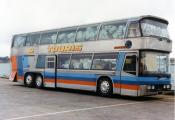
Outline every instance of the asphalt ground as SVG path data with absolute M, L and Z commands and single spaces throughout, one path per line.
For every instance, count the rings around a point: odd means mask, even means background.
M 7 79 L 0 78 L 0 120 L 175 120 L 175 96 L 171 95 L 161 95 L 145 97 L 130 97 L 115 95 L 111 97 L 101 97 L 92 92 L 75 90 L 65 89 L 44 89 L 28 88 L 21 84 L 12 82 Z

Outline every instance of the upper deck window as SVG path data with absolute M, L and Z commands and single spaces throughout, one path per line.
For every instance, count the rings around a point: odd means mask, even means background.
M 13 43 L 13 47 L 20 47 L 24 46 L 25 40 L 26 40 L 26 36 L 15 36 L 14 39 Z
M 51 44 L 56 43 L 57 33 L 58 32 L 46 32 L 48 33 L 44 33 L 42 34 L 40 44 Z
M 89 41 L 96 40 L 97 35 L 98 27 L 97 25 L 94 26 L 80 27 L 78 30 L 76 38 L 76 42 L 80 42 Z
M 58 32 L 58 36 L 57 41 L 59 43 L 70 43 L 75 41 L 75 39 L 76 29 L 71 29 L 67 30 L 63 30 Z
M 141 27 L 143 35 L 144 36 L 158 36 L 162 37 L 169 38 L 167 27 L 167 24 L 157 21 L 148 19 L 143 19 L 141 22 Z
M 113 39 L 119 39 L 124 37 L 126 28 L 126 23 L 124 22 L 120 23 L 116 23 L 106 24 L 102 25 L 101 29 L 100 30 L 99 38 L 100 40 Z
M 32 34 L 27 37 L 25 45 L 27 46 L 38 45 L 39 44 L 40 34 Z
M 128 29 L 127 37 L 130 37 L 128 38 L 133 37 L 140 37 L 141 35 L 140 31 L 139 24 L 138 22 L 131 22 Z

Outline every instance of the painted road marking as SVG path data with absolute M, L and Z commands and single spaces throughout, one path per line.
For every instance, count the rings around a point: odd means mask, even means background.
M 84 111 L 98 109 L 106 108 L 113 107 L 125 106 L 129 105 L 133 105 L 143 103 L 145 102 L 130 102 L 132 103 L 118 104 L 109 105 L 103 106 L 93 107 L 85 108 L 77 109 L 62 111 L 49 113 L 39 114 L 32 115 L 30 116 L 26 116 L 14 118 L 4 119 L 5 120 L 18 120 L 30 118 L 40 117 L 53 115 L 60 114 L 68 113 L 75 112 Z

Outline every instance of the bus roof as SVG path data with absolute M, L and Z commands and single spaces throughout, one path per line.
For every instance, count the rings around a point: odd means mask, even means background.
M 24 33 L 16 34 L 13 36 L 21 35 L 34 34 L 39 33 L 52 31 L 56 31 L 62 29 L 68 29 L 81 26 L 85 26 L 97 24 L 108 23 L 112 22 L 116 22 L 117 20 L 117 22 L 128 21 L 138 21 L 144 19 L 150 19 L 159 21 L 163 23 L 168 24 L 168 21 L 166 19 L 159 17 L 151 15 L 142 15 L 144 16 L 133 17 L 120 19 L 114 20 L 105 21 L 93 23 L 87 24 L 83 24 L 72 26 L 67 26 L 59 28 L 46 30 L 32 32 Z

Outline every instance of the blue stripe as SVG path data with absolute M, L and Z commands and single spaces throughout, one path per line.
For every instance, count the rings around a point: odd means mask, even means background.
M 76 80 L 89 81 L 94 81 L 95 83 L 97 76 L 94 74 L 83 74 L 69 73 L 58 73 L 57 75 L 57 79 L 70 79 L 68 80 L 72 79 Z M 54 73 L 50 73 L 46 72 L 45 74 L 45 78 L 54 78 L 55 74 Z
M 121 80 L 122 79 L 120 82 L 120 76 L 111 76 L 112 80 L 113 78 L 114 83 L 129 84 L 143 85 L 160 84 L 170 84 L 170 79 L 168 78 L 163 78 L 160 80 L 156 78 L 158 77 L 137 77 L 125 76 L 121 76 Z M 94 74 L 89 74 L 67 73 L 58 73 L 57 75 L 57 79 L 63 79 L 74 80 L 89 81 L 96 82 L 97 78 L 98 80 L 98 75 Z M 45 74 L 45 78 L 52 78 L 54 79 L 55 74 L 53 73 L 46 72 Z

